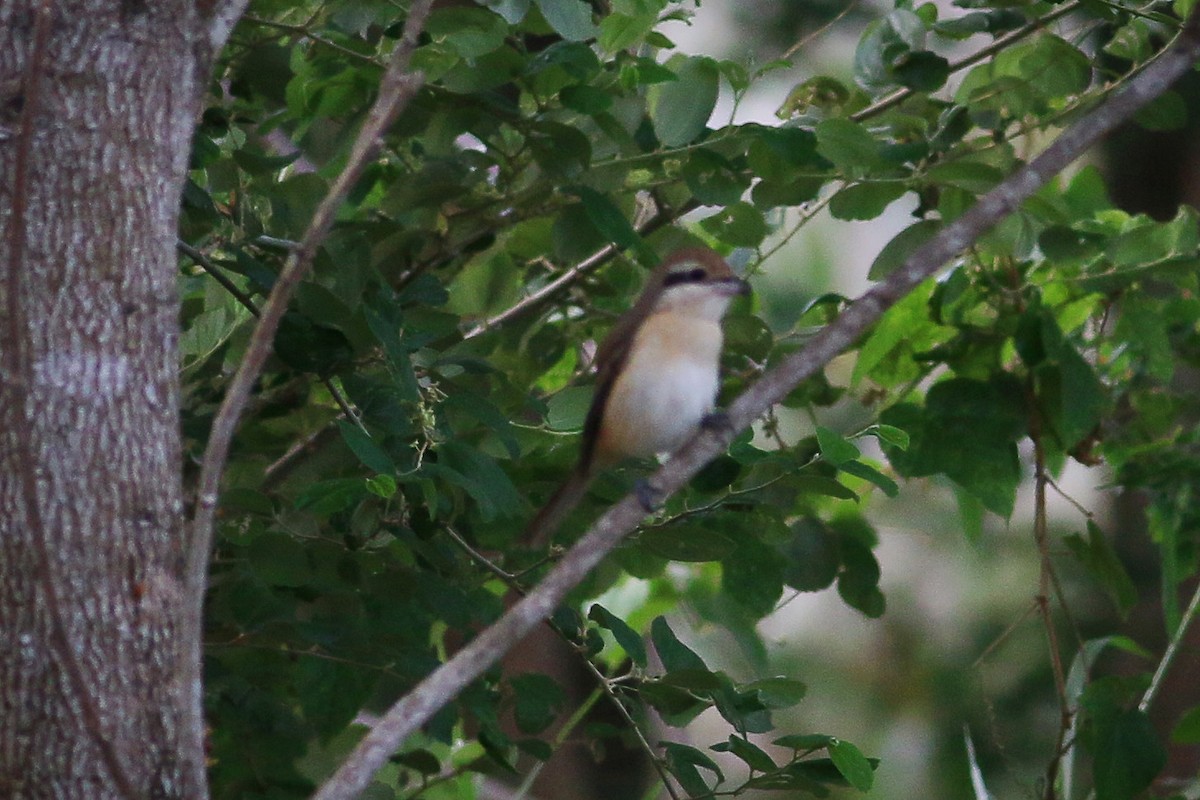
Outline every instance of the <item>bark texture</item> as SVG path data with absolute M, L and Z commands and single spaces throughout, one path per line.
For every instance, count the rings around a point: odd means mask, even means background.
M 21 2 L 0 1 L 0 797 L 202 797 L 204 754 L 184 727 L 196 695 L 181 677 L 180 627 L 184 544 L 177 378 L 178 303 L 174 252 L 178 204 L 196 111 L 214 46 L 212 4 L 100 0 Z

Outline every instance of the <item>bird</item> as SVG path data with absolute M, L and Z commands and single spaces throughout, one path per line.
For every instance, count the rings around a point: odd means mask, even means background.
M 579 503 L 597 472 L 628 458 L 642 458 L 670 453 L 683 444 L 713 415 L 719 383 L 719 363 L 723 345 L 722 320 L 734 297 L 749 293 L 749 284 L 734 273 L 723 257 L 708 247 L 690 246 L 673 251 L 651 273 L 638 300 L 616 323 L 597 349 L 594 363 L 597 375 L 594 395 L 583 427 L 580 457 L 567 479 L 526 527 L 524 539 L 532 547 L 544 547 L 568 513 Z M 637 494 L 649 511 L 652 504 L 649 486 L 640 481 Z

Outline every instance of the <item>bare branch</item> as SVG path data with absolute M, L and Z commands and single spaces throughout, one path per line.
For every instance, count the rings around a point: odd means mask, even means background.
M 356 139 L 344 168 L 317 209 L 301 242 L 290 254 L 266 302 L 243 359 L 228 388 L 226 396 L 216 416 L 201 465 L 194 515 L 185 568 L 186 616 L 181 622 L 180 643 L 188 650 L 183 657 L 185 684 L 192 696 L 187 706 L 190 719 L 185 720 L 185 735 L 197 739 L 192 743 L 198 753 L 202 748 L 202 683 L 201 679 L 203 606 L 220 480 L 238 420 L 250 396 L 251 390 L 272 350 L 273 339 L 292 295 L 309 269 L 317 251 L 331 229 L 338 209 L 370 160 L 381 150 L 383 134 L 424 83 L 422 75 L 409 73 L 409 63 L 433 0 L 416 0 L 411 4 L 400 42 L 395 47 L 387 69 L 381 79 L 379 93 Z
M 1200 58 L 1200 8 L 1194 10 L 1177 39 L 1153 62 L 1101 105 L 1075 122 L 1038 157 L 1015 172 L 910 256 L 903 266 L 858 299 L 834 322 L 737 398 L 728 411 L 728 429 L 701 431 L 653 475 L 650 482 L 665 495 L 675 492 L 712 459 L 727 448 L 735 433 L 747 427 L 794 388 L 859 339 L 890 307 L 978 239 L 1107 133 L 1165 90 Z M 632 492 L 602 515 L 538 586 L 387 711 L 316 795 L 314 800 L 348 800 L 359 795 L 386 760 L 448 701 L 500 659 L 518 641 L 552 611 L 565 597 L 645 516 L 639 500 Z
M 620 250 L 616 245 L 609 244 L 564 272 L 545 286 L 471 329 L 464 335 L 464 339 L 474 338 L 493 328 L 523 316 L 541 307 L 582 277 L 611 260 Z M 639 234 L 646 236 L 697 207 L 696 203 L 692 202 L 670 212 L 659 211 L 638 229 Z

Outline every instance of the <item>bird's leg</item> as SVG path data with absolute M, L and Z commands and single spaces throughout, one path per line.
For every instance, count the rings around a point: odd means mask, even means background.
M 732 426 L 727 412 L 721 409 L 716 409 L 702 416 L 699 425 L 700 429 L 720 433 L 730 433 Z
M 649 481 L 645 479 L 638 479 L 634 485 L 634 492 L 643 509 L 648 513 L 652 513 L 656 511 L 661 507 L 662 501 L 662 495 L 661 491 L 651 485 Z

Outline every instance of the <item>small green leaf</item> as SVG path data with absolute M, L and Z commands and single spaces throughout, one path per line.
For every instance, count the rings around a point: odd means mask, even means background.
M 392 475 L 380 474 L 367 479 L 366 484 L 368 491 L 384 499 L 391 499 L 395 494 L 398 487 L 396 480 Z
M 835 218 L 845 220 L 867 220 L 876 218 L 892 203 L 904 195 L 909 189 L 903 181 L 873 181 L 853 184 L 839 191 L 832 199 L 829 206 L 830 213 Z
M 1145 129 L 1152 131 L 1167 131 L 1178 130 L 1184 127 L 1188 123 L 1189 111 L 1187 103 L 1178 92 L 1168 90 L 1141 108 L 1135 115 L 1134 120 Z
M 901 429 L 888 425 L 878 424 L 870 427 L 864 433 L 868 435 L 873 435 L 882 442 L 903 450 L 907 449 L 910 439 L 907 433 Z
M 792 524 L 792 538 L 782 550 L 785 561 L 784 578 L 789 586 L 801 591 L 818 591 L 831 585 L 836 578 L 841 562 L 839 537 L 821 520 L 814 518 L 804 518 Z
M 818 123 L 815 129 L 817 140 L 817 152 L 850 175 L 862 175 L 881 164 L 880 144 L 862 124 L 843 118 L 829 118 Z
M 1065 536 L 1065 542 L 1072 552 L 1088 571 L 1109 593 L 1113 597 L 1122 616 L 1126 615 L 1137 600 L 1137 591 L 1133 582 L 1117 554 L 1098 525 L 1089 519 L 1087 523 L 1087 538 L 1076 534 Z
M 933 220 L 921 220 L 906 228 L 896 235 L 884 247 L 869 268 L 868 277 L 872 280 L 880 280 L 899 268 L 917 248 L 930 239 L 941 228 L 941 223 Z
M 778 767 L 767 753 L 746 739 L 731 734 L 727 742 L 713 747 L 714 750 L 730 752 L 748 765 L 751 770 L 762 772 L 771 772 Z
M 839 466 L 843 463 L 857 459 L 860 455 L 858 448 L 835 431 L 823 426 L 817 426 L 816 432 L 818 444 L 823 459 L 834 466 Z
M 858 461 L 848 461 L 839 465 L 839 469 L 848 474 L 864 479 L 878 487 L 889 497 L 896 497 L 899 492 L 899 488 L 895 481 L 868 464 Z
M 807 686 L 800 681 L 782 677 L 772 677 L 751 682 L 742 687 L 744 691 L 757 693 L 760 700 L 767 708 L 776 709 L 788 708 L 794 706 L 803 700 L 807 692 Z
M 822 734 L 791 734 L 775 739 L 772 743 L 777 746 L 789 748 L 802 753 L 815 751 L 827 747 L 835 741 L 835 737 Z
M 1189 745 L 1200 744 L 1200 705 L 1184 713 L 1175 727 L 1171 735 L 1171 741 L 1178 744 Z
M 736 544 L 736 549 L 722 560 L 721 587 L 730 597 L 756 617 L 763 617 L 774 609 L 783 591 L 783 579 L 784 563 L 774 548 L 751 536 L 743 536 Z
M 665 147 L 678 147 L 691 143 L 703 133 L 716 104 L 719 92 L 720 73 L 715 61 L 706 57 L 689 57 L 677 55 L 667 61 L 666 66 L 675 71 L 676 80 L 654 85 L 649 92 L 650 115 L 655 134 Z
M 701 227 L 722 241 L 735 247 L 753 248 L 761 244 L 769 231 L 761 212 L 750 203 L 738 202 L 729 205 L 701 221 Z
M 365 432 L 358 427 L 344 420 L 338 420 L 338 427 L 343 439 L 359 461 L 373 471 L 382 474 L 389 474 L 396 471 L 395 464 L 383 449 Z
M 734 551 L 736 545 L 733 540 L 721 533 L 692 524 L 676 524 L 667 526 L 647 529 L 640 534 L 637 542 L 656 555 L 674 561 L 689 562 L 719 561 Z
M 567 41 L 582 41 L 596 37 L 599 31 L 593 20 L 591 5 L 583 0 L 535 0 L 543 16 L 553 29 Z
M 594 391 L 592 387 L 584 386 L 570 386 L 556 393 L 547 402 L 547 412 L 546 423 L 552 431 L 577 431 L 581 429 L 591 404 Z
M 918 92 L 933 92 L 944 85 L 950 73 L 950 65 L 946 58 L 924 49 L 903 54 L 891 64 L 891 73 L 899 84 Z
M 594 603 L 589 609 L 588 618 L 612 633 L 614 638 L 634 663 L 643 668 L 647 666 L 647 652 L 642 637 L 625 622 L 602 606 Z
M 660 616 L 654 619 L 651 625 L 651 639 L 662 663 L 667 672 L 678 670 L 695 670 L 708 671 L 707 667 L 700 657 L 677 638 L 664 617 Z
M 1093 777 L 1096 800 L 1131 800 L 1148 787 L 1166 763 L 1167 754 L 1158 739 L 1157 733 L 1145 712 L 1135 709 L 1105 711 L 1094 719 L 1093 764 Z
M 836 738 L 828 746 L 828 751 L 832 761 L 842 775 L 853 787 L 863 792 L 869 791 L 873 784 L 874 770 L 870 762 L 854 744 Z
M 697 767 L 704 769 L 716 775 L 719 782 L 724 780 L 723 774 L 715 762 L 705 754 L 695 748 L 685 745 L 669 742 L 662 742 L 665 752 L 668 766 L 685 790 L 692 796 L 707 795 L 711 789 L 701 776 Z
M 527 734 L 536 734 L 546 729 L 555 719 L 565 700 L 563 692 L 556 682 L 548 676 L 540 673 L 530 673 L 516 676 L 510 680 L 514 701 L 514 718 L 520 731 Z

